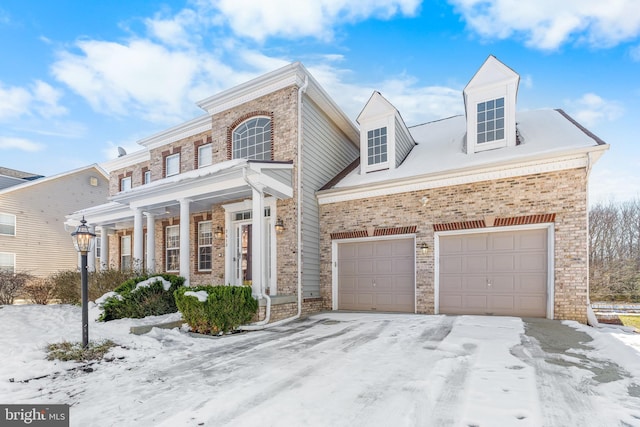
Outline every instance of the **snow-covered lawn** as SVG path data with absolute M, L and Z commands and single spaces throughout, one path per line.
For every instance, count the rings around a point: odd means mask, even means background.
M 153 319 L 90 322 L 90 340 L 111 339 L 121 346 L 109 352 L 110 359 L 92 365 L 93 373 L 74 368 L 78 363 L 45 361 L 45 344 L 81 340 L 81 308 L 62 305 L 41 306 L 25 305 L 0 308 L 0 404 L 70 404 L 71 426 L 403 426 L 640 426 L 640 335 L 613 329 L 593 329 L 573 322 L 529 321 L 517 318 L 466 316 L 460 317 L 356 313 L 323 313 L 269 330 L 212 338 L 195 338 L 182 331 L 156 329 L 143 336 L 129 335 L 129 326 L 178 319 L 176 314 Z

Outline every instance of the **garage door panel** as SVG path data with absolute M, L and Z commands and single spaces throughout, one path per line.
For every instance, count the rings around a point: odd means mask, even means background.
M 348 310 L 366 310 L 415 312 L 415 239 L 401 239 L 379 240 L 364 242 L 343 243 L 338 245 L 338 308 Z M 355 258 L 342 258 L 343 253 Z M 357 284 L 353 290 L 353 283 Z
M 548 278 L 547 229 L 503 231 L 487 233 L 474 233 L 439 237 L 439 305 L 441 314 L 487 314 L 546 317 L 546 309 Z
M 464 266 L 464 271 L 472 274 L 482 272 L 482 273 L 487 272 L 489 267 L 488 264 L 488 258 L 485 256 L 481 256 L 473 255 L 465 258 L 464 261 L 467 261 L 463 264 Z

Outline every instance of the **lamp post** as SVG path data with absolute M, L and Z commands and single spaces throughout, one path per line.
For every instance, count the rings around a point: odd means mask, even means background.
M 83 348 L 87 348 L 89 339 L 88 338 L 88 283 L 87 260 L 87 254 L 92 248 L 93 239 L 96 235 L 90 231 L 83 216 L 81 221 L 81 225 L 77 227 L 76 231 L 71 233 L 75 248 L 81 254 L 81 284 L 82 306 L 82 342 Z

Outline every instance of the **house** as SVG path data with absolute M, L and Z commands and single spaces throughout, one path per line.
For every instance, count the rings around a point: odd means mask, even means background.
M 321 254 L 323 294 L 328 309 L 369 310 L 446 314 L 483 314 L 570 319 L 586 322 L 588 298 L 587 208 L 589 170 L 609 146 L 560 110 L 515 111 L 519 75 L 491 55 L 462 91 L 466 114 L 407 128 L 398 111 L 380 94 L 375 92 L 359 116 L 361 159 L 318 192 L 322 227 Z
M 207 114 L 139 141 L 142 149 L 104 164 L 110 172 L 110 202 L 76 212 L 67 218 L 71 225 L 84 216 L 100 235 L 100 265 L 178 273 L 191 284 L 250 285 L 261 304 L 259 316 L 264 323 L 325 309 L 534 316 L 585 321 L 588 300 L 587 213 L 587 185 L 590 168 L 608 146 L 560 110 L 515 112 L 519 76 L 491 55 L 462 92 L 466 114 L 409 128 L 396 108 L 381 94 L 375 91 L 358 117 L 359 130 L 300 63 L 295 63 L 198 102 Z
M 40 178 L 44 176 L 16 170 L 4 167 L 0 167 L 0 190 L 11 186 L 16 185 Z
M 100 267 L 132 268 L 179 274 L 191 285 L 214 284 L 251 285 L 255 296 L 260 298 L 262 321 L 272 321 L 323 308 L 320 292 L 320 224 L 316 192 L 357 158 L 359 133 L 355 126 L 300 63 L 295 63 L 203 100 L 198 104 L 207 114 L 139 141 L 142 149 L 103 164 L 110 172 L 110 199 L 108 203 L 76 212 L 68 218 L 69 224 L 75 224 L 84 216 L 100 237 Z
M 108 195 L 108 175 L 96 164 L 60 174 L 46 177 L 0 168 L 0 174 L 13 178 L 14 184 L 0 189 L 0 269 L 13 272 L 25 272 L 38 277 L 44 277 L 61 270 L 78 268 L 78 254 L 73 245 L 70 234 L 73 230 L 65 228 L 64 217 L 73 212 L 86 207 L 105 203 Z

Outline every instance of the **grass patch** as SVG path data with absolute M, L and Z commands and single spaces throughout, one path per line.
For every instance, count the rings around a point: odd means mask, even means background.
M 624 326 L 629 326 L 634 327 L 639 330 L 640 330 L 640 316 L 618 315 L 619 319 L 620 319 Z
M 46 349 L 47 351 L 47 360 L 75 361 L 80 362 L 92 360 L 101 360 L 110 349 L 116 345 L 115 343 L 109 340 L 106 340 L 98 343 L 90 343 L 85 350 L 80 342 L 74 343 L 64 341 L 60 343 L 49 344 Z

